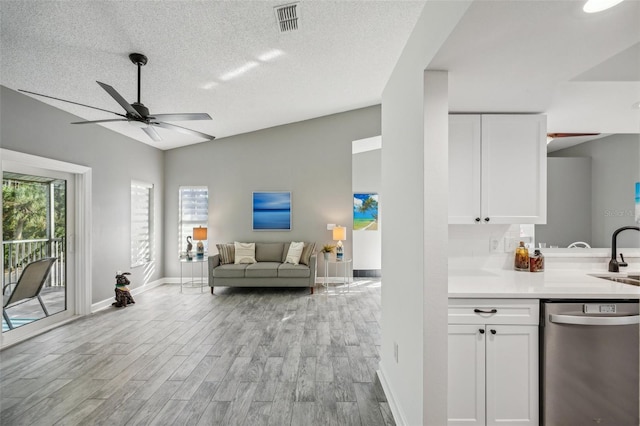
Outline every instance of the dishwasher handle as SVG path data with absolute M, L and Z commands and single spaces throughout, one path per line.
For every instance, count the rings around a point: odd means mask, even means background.
M 640 315 L 619 316 L 609 317 L 578 316 L 570 315 L 566 315 L 550 314 L 549 317 L 550 322 L 558 324 L 562 324 L 583 325 L 588 326 L 597 325 L 610 326 L 629 325 L 640 324 Z

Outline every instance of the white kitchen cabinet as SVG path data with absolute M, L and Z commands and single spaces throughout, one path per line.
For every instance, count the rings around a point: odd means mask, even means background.
M 449 224 L 462 224 L 487 223 L 494 224 L 542 224 L 546 222 L 546 115 L 499 114 L 462 114 L 449 116 Z
M 538 301 L 474 300 L 451 299 L 450 304 L 448 386 L 448 425 L 538 425 Z M 465 316 L 460 313 L 468 310 L 467 324 L 460 324 Z M 518 325 L 508 325 L 513 321 Z

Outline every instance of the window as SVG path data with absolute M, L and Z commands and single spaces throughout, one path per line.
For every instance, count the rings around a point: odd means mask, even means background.
M 153 185 L 140 182 L 132 181 L 131 186 L 131 266 L 133 267 L 145 264 L 152 260 L 152 246 L 153 224 L 152 216 L 153 202 Z
M 201 226 L 206 228 L 208 225 L 208 188 L 205 186 L 181 186 L 179 189 L 179 236 L 178 249 L 180 257 L 185 254 L 187 245 L 187 237 L 193 235 L 193 228 Z M 205 252 L 208 252 L 208 242 L 203 240 Z M 196 242 L 193 242 L 195 252 Z

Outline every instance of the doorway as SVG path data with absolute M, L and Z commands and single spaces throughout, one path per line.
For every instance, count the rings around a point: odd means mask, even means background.
M 31 337 L 80 315 L 90 312 L 91 289 L 90 234 L 90 204 L 91 168 L 7 150 L 0 149 L 3 190 L 2 199 L 3 218 L 2 223 L 2 285 L 6 297 L 11 293 L 27 265 L 41 264 L 40 259 L 54 258 L 50 272 L 39 293 L 41 301 L 37 298 L 26 299 L 3 309 L 2 332 L 0 336 L 0 347 L 5 347 Z

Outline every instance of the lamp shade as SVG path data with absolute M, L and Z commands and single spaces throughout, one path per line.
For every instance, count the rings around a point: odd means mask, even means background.
M 207 238 L 207 228 L 197 227 L 199 228 L 193 228 L 193 239 L 196 240 L 206 240 Z
M 346 240 L 346 228 L 341 226 L 336 226 L 333 230 L 333 240 L 335 241 L 339 241 Z

